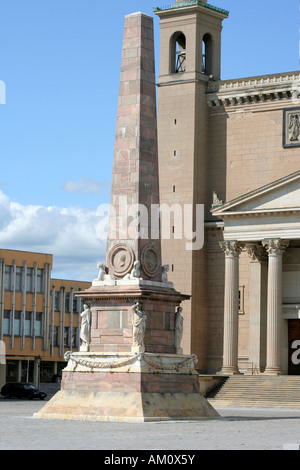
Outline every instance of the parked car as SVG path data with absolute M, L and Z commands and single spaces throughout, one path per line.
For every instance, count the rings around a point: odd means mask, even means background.
M 45 392 L 38 389 L 31 384 L 27 383 L 7 383 L 2 387 L 1 391 L 1 395 L 7 398 L 20 398 L 37 399 L 44 400 L 47 395 Z

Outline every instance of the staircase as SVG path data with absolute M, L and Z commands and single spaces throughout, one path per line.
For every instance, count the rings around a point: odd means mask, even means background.
M 269 376 L 259 375 L 251 376 L 238 375 L 231 376 L 224 382 L 222 386 L 208 393 L 206 397 L 210 404 L 215 407 L 229 407 L 236 408 L 240 407 L 251 408 L 263 408 L 300 409 L 300 376 Z

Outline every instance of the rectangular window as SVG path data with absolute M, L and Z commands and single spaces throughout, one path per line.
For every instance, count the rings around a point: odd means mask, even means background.
M 16 279 L 15 290 L 19 292 L 23 291 L 22 290 L 22 268 L 20 267 L 16 267 Z
M 11 280 L 12 270 L 12 266 L 5 266 L 5 272 L 4 289 L 7 291 L 11 290 Z
M 60 311 L 60 292 L 55 292 L 55 311 L 58 311 L 56 312 Z
M 59 328 L 58 326 L 54 326 L 54 332 L 53 345 L 55 346 L 59 346 Z
M 35 326 L 35 336 L 38 337 L 42 337 L 42 314 L 40 313 L 36 313 Z
M 37 293 L 43 293 L 43 270 L 41 269 L 37 269 Z
M 77 297 L 76 299 L 75 295 L 73 295 L 73 312 L 76 312 L 77 310 Z
M 10 311 L 6 310 L 4 311 L 3 326 L 3 334 L 6 336 L 10 335 Z
M 245 290 L 245 286 L 240 286 L 239 289 L 239 313 L 240 315 L 244 315 L 245 314 L 244 305 Z
M 33 268 L 27 268 L 26 288 L 27 292 L 33 292 Z
M 64 327 L 64 346 L 67 347 L 69 346 L 69 327 Z
M 65 312 L 70 312 L 70 293 L 65 293 Z
M 21 312 L 19 311 L 15 311 L 14 320 L 14 336 L 20 336 L 21 334 Z
M 77 346 L 76 342 L 77 336 L 77 329 L 78 328 L 74 327 L 72 329 L 72 347 L 76 347 Z
M 25 315 L 25 336 L 29 337 L 30 336 L 32 335 L 31 326 L 32 317 L 32 313 L 30 312 L 26 312 Z

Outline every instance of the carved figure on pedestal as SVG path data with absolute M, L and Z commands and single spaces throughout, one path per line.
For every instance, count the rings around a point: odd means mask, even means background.
M 213 208 L 223 205 L 223 201 L 219 199 L 218 195 L 214 190 L 212 193 L 213 200 L 212 204 L 212 208 Z
M 98 262 L 97 267 L 99 271 L 97 281 L 104 281 L 105 277 L 106 277 L 106 273 L 105 266 L 103 263 L 99 263 Z
M 91 312 L 89 306 L 86 304 L 84 304 L 84 311 L 80 314 L 81 320 L 80 338 L 82 342 L 80 347 L 80 351 L 89 351 L 90 340 L 91 320 Z
M 141 306 L 138 301 L 132 308 L 134 314 L 133 323 L 133 344 L 131 350 L 134 352 L 145 352 L 144 338 L 145 334 L 146 326 L 146 314 L 142 310 Z
M 183 310 L 182 307 L 178 307 L 176 314 L 175 321 L 175 339 L 176 353 L 178 354 L 182 354 L 183 351 L 180 347 L 183 335 L 183 318 L 181 314 Z
M 98 285 L 97 283 L 106 281 L 110 280 L 114 280 L 116 279 L 115 276 L 111 275 L 108 275 L 106 272 L 106 268 L 104 264 L 103 263 L 99 263 L 98 262 L 97 267 L 99 271 L 98 274 L 98 278 L 93 281 L 93 285 Z
M 164 265 L 162 268 L 162 274 L 161 278 L 162 282 L 168 282 L 168 274 L 167 274 L 169 271 L 169 265 Z
M 132 273 L 127 274 L 124 278 L 126 280 L 141 279 L 141 271 L 140 273 L 141 264 L 139 260 L 138 260 L 134 262 L 133 268 L 131 272 Z

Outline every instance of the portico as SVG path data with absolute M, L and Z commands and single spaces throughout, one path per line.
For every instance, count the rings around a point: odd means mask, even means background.
M 249 254 L 249 350 L 248 373 L 253 373 L 253 365 L 256 372 L 271 375 L 288 374 L 289 352 L 287 328 L 289 318 L 299 318 L 297 305 L 300 301 L 297 279 L 300 269 L 297 259 L 300 253 L 300 172 L 299 171 L 212 209 L 212 215 L 224 221 L 224 241 L 219 244 L 225 253 L 225 277 L 223 359 L 222 375 L 231 375 L 239 373 L 238 360 L 239 298 L 239 257 L 243 250 Z M 283 273 L 288 273 L 283 280 Z

